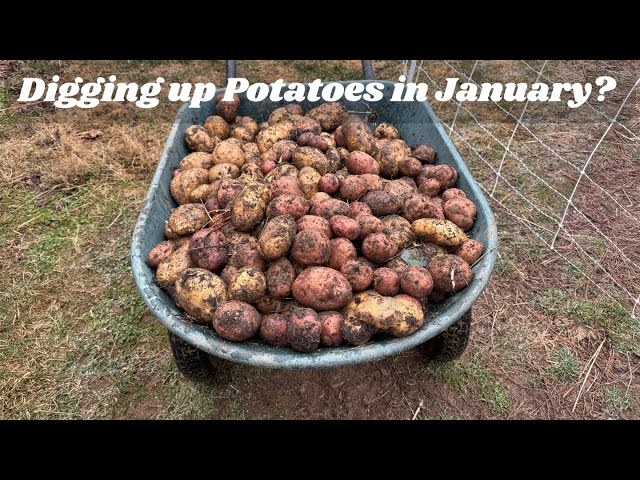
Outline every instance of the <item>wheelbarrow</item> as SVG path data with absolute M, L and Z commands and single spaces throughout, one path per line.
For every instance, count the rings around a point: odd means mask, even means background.
M 427 102 L 390 102 L 393 82 L 383 81 L 385 98 L 375 103 L 342 101 L 349 111 L 363 113 L 371 124 L 387 121 L 398 127 L 404 140 L 409 144 L 428 144 L 437 151 L 437 164 L 448 164 L 458 170 L 459 176 L 456 186 L 464 191 L 477 207 L 477 218 L 469 236 L 480 240 L 485 245 L 485 254 L 472 268 L 473 278 L 467 287 L 444 301 L 429 307 L 424 327 L 408 337 L 384 339 L 357 347 L 321 348 L 309 354 L 267 345 L 256 340 L 243 343 L 232 343 L 217 336 L 212 328 L 190 322 L 170 297 L 154 283 L 154 272 L 145 262 L 150 250 L 163 239 L 163 229 L 171 209 L 177 206 L 170 194 L 169 188 L 172 174 L 188 151 L 184 143 L 184 132 L 191 124 L 203 124 L 205 119 L 215 113 L 215 101 L 204 103 L 198 109 L 191 109 L 185 104 L 178 112 L 168 137 L 133 234 L 131 252 L 132 272 L 140 294 L 154 316 L 168 329 L 171 348 L 176 364 L 183 375 L 194 381 L 210 380 L 223 360 L 261 367 L 298 369 L 338 367 L 373 361 L 421 346 L 425 352 L 425 358 L 446 361 L 455 359 L 464 352 L 470 336 L 473 304 L 488 284 L 496 259 L 498 239 L 495 220 L 488 203 L 430 106 Z M 239 115 L 252 117 L 258 122 L 266 121 L 272 109 L 284 106 L 287 102 L 250 102 L 241 95 Z M 370 61 L 363 61 L 364 83 L 374 81 Z M 403 255 L 404 261 L 421 266 L 421 259 L 408 250 Z M 235 61 L 227 61 L 227 77 L 235 77 Z M 301 104 L 305 111 L 318 104 L 306 101 Z

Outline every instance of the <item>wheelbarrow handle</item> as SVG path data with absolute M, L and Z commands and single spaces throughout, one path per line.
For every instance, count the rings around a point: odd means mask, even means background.
M 375 80 L 375 75 L 372 64 L 372 60 L 362 60 L 363 80 Z M 226 77 L 227 79 L 236 77 L 236 60 L 226 60 Z

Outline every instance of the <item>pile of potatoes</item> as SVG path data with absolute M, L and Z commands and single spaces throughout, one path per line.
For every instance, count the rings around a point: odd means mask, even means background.
M 152 249 L 147 261 L 156 271 L 156 283 L 169 293 L 192 321 L 211 326 L 220 337 L 237 343 L 258 337 L 269 344 L 309 353 L 320 346 L 333 347 L 346 343 L 356 346 L 369 342 L 374 335 L 408 336 L 423 326 L 428 302 L 439 302 L 468 285 L 472 276 L 471 266 L 482 256 L 483 244 L 467 236 L 476 216 L 476 207 L 456 185 L 458 173 L 449 165 L 436 165 L 436 152 L 428 145 L 407 146 L 394 125 L 380 122 L 373 131 L 367 122 L 336 101 L 322 104 L 306 112 L 296 103 L 274 110 L 266 122 L 258 124 L 254 119 L 237 115 L 240 99 L 226 102 L 217 97 L 216 115 L 208 117 L 203 125 L 189 126 L 184 140 L 191 153 L 183 158 L 171 181 L 170 192 L 179 206 L 172 210 L 165 227 L 165 240 Z M 419 249 L 428 267 L 409 266 L 399 255 L 409 248 Z

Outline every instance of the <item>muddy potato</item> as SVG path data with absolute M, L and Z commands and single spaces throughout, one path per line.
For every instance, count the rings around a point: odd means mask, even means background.
M 357 252 L 353 243 L 345 238 L 335 238 L 330 241 L 330 253 L 328 262 L 328 266 L 331 268 L 339 271 L 343 265 L 349 261 L 356 260 L 357 258 Z
M 344 163 L 345 162 L 347 157 L 350 152 L 345 148 L 340 146 L 336 148 L 336 151 L 342 163 Z
M 460 189 L 456 188 L 449 188 L 442 193 L 441 197 L 444 202 L 446 202 L 452 199 L 457 198 L 462 198 L 466 199 L 467 198 L 465 192 Z
M 379 154 L 375 157 L 380 166 L 380 176 L 385 178 L 392 179 L 398 176 L 400 163 L 409 157 L 409 149 L 404 141 L 397 139 L 386 142 L 378 153 Z
M 341 326 L 341 332 L 344 340 L 351 345 L 358 346 L 366 344 L 377 331 L 376 327 L 360 321 L 354 317 L 343 317 L 343 322 Z
M 357 218 L 358 225 L 360 230 L 359 239 L 362 240 L 368 235 L 374 233 L 384 233 L 385 226 L 383 222 L 378 218 L 372 215 L 364 214 L 360 214 Z
M 330 225 L 329 221 L 322 217 L 317 216 L 313 215 L 306 215 L 297 220 L 297 231 L 300 232 L 307 230 L 315 229 L 320 231 L 325 234 L 326 237 L 330 239 L 333 237 L 333 232 Z
M 342 168 L 344 163 L 337 149 L 331 146 L 330 145 L 324 153 L 329 160 L 329 173 L 335 173 Z
M 399 250 L 403 250 L 409 247 L 415 240 L 415 236 L 411 229 L 411 223 L 402 217 L 397 215 L 391 215 L 383 218 L 382 221 L 385 226 L 384 233 L 397 245 Z
M 266 210 L 271 198 L 270 188 L 264 184 L 260 183 L 253 183 L 246 186 L 239 194 L 233 202 L 231 209 L 231 222 L 235 230 L 243 232 L 249 232 L 256 228 L 265 217 Z
M 309 308 L 294 308 L 291 313 L 287 324 L 286 337 L 289 344 L 293 349 L 302 352 L 310 352 L 317 349 L 320 343 L 322 330 L 322 325 L 316 312 Z
M 175 283 L 181 273 L 186 270 L 195 266 L 191 260 L 189 253 L 189 249 L 188 245 L 184 245 L 177 249 L 168 257 L 159 263 L 156 272 L 155 280 L 158 285 L 170 293 L 175 293 Z
M 244 302 L 238 301 L 229 301 L 217 309 L 213 316 L 213 326 L 216 333 L 224 339 L 234 342 L 241 342 L 247 340 L 252 337 L 259 331 L 261 322 L 261 316 L 255 307 Z
M 322 139 L 327 143 L 327 149 L 330 148 L 336 149 L 337 147 L 335 140 L 332 134 L 327 132 L 323 132 L 318 136 Z
M 289 120 L 292 114 L 286 107 L 281 107 L 272 111 L 267 122 L 269 126 L 271 126 L 285 120 Z
M 204 152 L 211 153 L 216 145 L 217 141 L 216 137 L 212 136 L 210 132 L 200 125 L 191 125 L 186 129 L 184 138 L 187 148 L 192 152 Z
M 257 123 L 250 117 L 236 117 L 234 122 L 234 126 L 231 131 L 231 136 L 240 140 L 243 142 L 252 142 L 255 140 L 255 136 L 259 130 Z
M 172 179 L 170 185 L 170 194 L 179 205 L 190 203 L 190 198 L 191 192 L 200 185 L 209 183 L 208 171 L 205 169 L 196 167 L 188 169 Z
M 224 140 L 228 138 L 230 131 L 229 125 L 225 119 L 217 115 L 207 117 L 204 123 L 204 128 L 208 130 L 212 135 L 220 139 L 220 140 Z
M 296 219 L 288 213 L 275 217 L 268 221 L 260 233 L 258 240 L 259 251 L 264 258 L 268 261 L 273 261 L 282 257 L 287 254 L 292 245 L 297 229 Z
M 464 232 L 455 224 L 449 220 L 427 219 L 418 219 L 411 224 L 411 230 L 416 237 L 424 239 L 437 245 L 452 247 L 456 247 L 468 239 Z
M 374 132 L 374 136 L 377 138 L 382 138 L 390 140 L 399 139 L 400 137 L 400 133 L 396 127 L 389 123 L 383 122 L 377 126 Z
M 419 175 L 422 167 L 422 163 L 417 159 L 413 157 L 406 157 L 405 159 L 400 161 L 399 166 L 399 172 L 403 175 L 411 177 L 415 177 Z
M 268 219 L 283 215 L 290 215 L 296 220 L 297 220 L 308 213 L 310 206 L 310 202 L 302 196 L 291 193 L 285 193 L 271 200 L 268 206 L 266 214 Z
M 349 153 L 345 161 L 345 165 L 349 173 L 354 175 L 369 174 L 373 174 L 378 175 L 380 171 L 380 167 L 377 161 L 367 153 L 355 150 Z
M 358 238 L 360 231 L 359 224 L 353 219 L 349 217 L 340 215 L 336 215 L 331 218 L 330 223 L 331 227 L 333 231 L 337 237 L 343 237 L 349 240 L 354 240 Z
M 171 231 L 180 236 L 190 235 L 206 226 L 209 221 L 209 217 L 202 204 L 185 204 L 187 205 L 182 205 L 172 210 L 167 224 Z
M 149 253 L 147 257 L 147 264 L 153 268 L 157 268 L 160 262 L 169 257 L 175 250 L 175 246 L 173 242 L 169 240 L 165 240 L 157 244 Z
M 210 228 L 206 228 L 193 234 L 189 244 L 189 253 L 192 261 L 197 267 L 206 269 L 212 271 L 216 270 L 226 264 L 228 259 L 227 249 L 224 235 L 221 231 L 217 231 Z
M 347 167 L 344 167 L 335 172 L 334 172 L 341 182 L 342 182 L 347 178 L 348 178 L 350 174 L 348 172 L 346 168 Z
M 312 205 L 318 204 L 333 197 L 330 196 L 330 195 L 324 192 L 316 192 L 311 199 L 310 202 L 311 206 Z
M 192 190 L 189 196 L 190 203 L 204 203 L 209 198 L 210 194 L 210 186 L 206 184 L 202 184 Z
M 175 296 L 176 304 L 199 323 L 210 323 L 214 313 L 218 307 L 223 305 L 227 300 L 227 288 L 223 281 L 216 275 L 206 269 L 198 268 L 189 268 L 180 273 L 175 283 Z
M 421 218 L 431 218 L 443 220 L 445 216 L 442 208 L 438 203 L 433 201 L 430 197 L 420 194 L 414 194 L 407 201 L 403 210 L 403 215 L 406 220 L 411 223 Z
M 294 141 L 288 140 L 279 140 L 268 150 L 261 155 L 261 162 L 272 160 L 278 165 L 284 162 L 290 162 L 293 157 L 293 153 L 299 146 Z
M 473 239 L 469 239 L 461 244 L 456 250 L 455 254 L 459 256 L 471 266 L 481 257 L 483 252 L 484 246 L 480 241 Z
M 220 93 L 215 97 L 216 107 L 216 114 L 224 119 L 227 123 L 231 123 L 235 118 L 240 105 L 240 97 L 236 94 L 233 95 L 233 99 L 230 101 L 223 101 L 224 93 Z
M 284 120 L 260 131 L 257 135 L 256 142 L 261 154 L 263 154 L 273 147 L 275 143 L 281 140 L 290 140 L 296 131 L 296 126 L 291 120 Z
M 232 278 L 228 288 L 229 298 L 235 300 L 248 303 L 254 303 L 266 293 L 266 278 L 262 271 L 252 267 L 244 267 L 239 269 L 237 273 Z
M 411 156 L 417 159 L 423 163 L 429 164 L 433 164 L 436 159 L 436 153 L 434 149 L 426 144 L 416 145 L 411 147 Z
M 227 179 L 221 181 L 217 189 L 217 198 L 218 204 L 220 208 L 224 209 L 231 205 L 244 189 L 245 185 L 241 182 L 237 180 L 233 179 Z
M 292 285 L 296 275 L 294 267 L 287 258 L 281 258 L 270 264 L 266 273 L 266 278 L 267 288 L 270 296 L 275 299 L 282 299 L 290 296 Z
M 329 170 L 329 160 L 326 155 L 316 148 L 307 146 L 303 146 L 297 148 L 293 153 L 292 160 L 292 164 L 301 171 L 305 167 L 311 167 L 324 176 Z
M 320 191 L 326 193 L 330 195 L 336 193 L 340 188 L 340 180 L 335 174 L 331 173 L 326 173 L 328 174 L 323 175 L 318 183 L 318 187 Z
M 400 210 L 401 206 L 400 202 L 396 196 L 384 191 L 379 190 L 377 191 L 369 191 L 361 200 L 370 207 L 373 214 L 374 215 L 379 217 L 388 215 L 392 215 L 396 213 Z
M 377 149 L 374 135 L 369 126 L 365 121 L 358 117 L 350 114 L 342 124 L 342 133 L 347 149 L 351 152 L 357 150 L 373 156 L 377 153 Z
M 259 248 L 256 241 L 244 243 L 237 245 L 233 245 L 232 241 L 232 237 L 227 237 L 227 244 L 231 252 L 231 256 L 229 260 L 229 264 L 239 269 L 245 267 L 252 267 L 265 272 L 266 266 L 265 260 L 259 252 Z
M 357 319 L 395 337 L 403 337 L 414 333 L 424 325 L 424 313 L 419 303 L 414 299 L 404 298 L 400 295 L 394 297 L 382 296 L 374 290 L 354 294 L 352 302 L 344 310 L 345 322 L 351 319 Z
M 233 141 L 233 139 L 228 139 L 218 143 L 213 152 L 213 161 L 215 165 L 229 163 L 234 165 L 239 168 L 243 166 L 246 160 L 245 154 L 241 145 Z
M 336 311 L 326 311 L 318 314 L 318 318 L 322 326 L 321 337 L 321 344 L 325 346 L 334 347 L 341 345 L 343 341 L 343 337 L 341 329 L 344 319 L 341 313 Z
M 392 270 L 396 272 L 399 276 L 403 273 L 405 269 L 409 267 L 409 264 L 403 260 L 400 256 L 398 256 L 385 263 L 384 267 Z
M 242 146 L 243 151 L 245 154 L 245 158 L 247 163 L 256 163 L 259 159 L 261 155 L 257 145 L 255 142 L 245 142 Z
M 322 232 L 318 230 L 312 229 L 299 232 L 295 236 L 291 250 L 291 258 L 302 266 L 321 265 L 327 264 L 331 251 L 329 238 Z
M 236 179 L 240 174 L 240 170 L 237 165 L 229 163 L 222 163 L 213 166 L 209 170 L 209 181 L 213 182 L 217 180 L 232 179 Z
M 330 268 L 322 267 L 309 267 L 300 273 L 295 280 L 292 287 L 292 292 L 295 300 L 302 305 L 306 307 L 312 308 L 318 312 L 332 310 L 340 310 L 348 304 L 352 298 L 352 291 L 351 286 L 345 277 L 339 272 Z
M 238 272 L 239 268 L 234 266 L 228 265 L 226 265 L 222 270 L 219 275 L 226 285 L 229 285 L 234 275 Z
M 449 165 L 423 165 L 420 173 L 416 179 L 417 184 L 419 186 L 429 178 L 434 178 L 440 183 L 440 192 L 453 187 L 458 179 L 457 171 Z
M 387 184 L 394 183 L 382 179 L 379 175 L 371 174 L 363 174 L 358 177 L 365 179 L 368 184 L 368 190 L 371 191 L 380 190 L 384 190 Z
M 238 178 L 238 180 L 245 184 L 247 184 L 264 181 L 264 175 L 260 167 L 255 164 L 250 164 L 246 163 L 240 168 L 241 174 Z
M 340 191 L 340 196 L 345 199 L 352 201 L 358 200 L 364 196 L 369 190 L 369 186 L 366 180 L 360 176 L 355 175 L 351 175 L 344 180 L 341 184 Z
M 362 243 L 362 252 L 364 257 L 368 260 L 376 264 L 382 264 L 390 260 L 398 251 L 398 246 L 388 236 L 383 233 L 374 233 L 366 236 Z
M 323 152 L 329 148 L 329 143 L 326 138 L 320 135 L 317 135 L 311 132 L 304 132 L 298 136 L 297 143 L 301 146 L 307 146 L 315 148 Z
M 332 131 L 339 127 L 344 122 L 348 115 L 346 107 L 338 102 L 327 102 L 315 107 L 308 111 L 306 115 L 318 122 L 323 131 Z
M 422 181 L 419 186 L 419 192 L 427 196 L 431 197 L 435 197 L 439 194 L 440 190 L 440 183 L 437 179 L 433 178 L 427 178 Z
M 443 208 L 445 217 L 454 223 L 464 231 L 468 231 L 472 228 L 477 212 L 475 205 L 471 201 L 466 198 L 456 197 L 444 202 Z
M 398 273 L 390 268 L 382 267 L 375 270 L 373 274 L 373 288 L 380 294 L 386 296 L 396 296 L 400 291 L 400 277 Z
M 428 264 L 427 268 L 432 277 L 434 289 L 444 293 L 454 293 L 466 287 L 470 283 L 472 276 L 472 272 L 468 263 L 460 257 L 456 255 L 441 255 L 433 258 Z
M 264 180 L 267 184 L 275 181 L 281 178 L 288 177 L 298 177 L 299 173 L 297 168 L 290 164 L 283 164 L 278 166 L 266 175 L 265 174 Z
M 310 132 L 318 135 L 323 131 L 319 123 L 311 117 L 299 115 L 293 115 L 288 119 L 295 124 L 295 134 L 300 135 L 306 132 Z
M 209 169 L 213 164 L 213 158 L 212 154 L 204 152 L 193 152 L 184 157 L 180 163 L 179 167 L 181 171 L 187 170 L 193 168 L 198 168 Z
M 400 204 L 401 208 L 405 205 L 408 199 L 417 192 L 416 184 L 408 180 L 411 177 L 403 177 L 392 181 L 387 181 L 383 189 L 386 192 L 397 198 Z
M 305 198 L 310 199 L 319 191 L 318 185 L 321 178 L 321 174 L 318 171 L 311 167 L 305 167 L 300 170 L 298 178 L 300 182 L 302 191 Z
M 362 259 L 347 261 L 340 269 L 341 272 L 351 285 L 353 291 L 356 292 L 362 291 L 368 288 L 371 284 L 373 280 L 373 269 L 369 263 Z
M 411 266 L 404 271 L 400 277 L 400 287 L 404 293 L 418 299 L 424 299 L 430 294 L 433 288 L 433 281 L 431 276 L 427 269 L 419 266 Z
M 343 149 L 347 152 L 344 152 L 344 158 L 346 158 L 347 153 L 348 155 L 348 151 L 346 148 L 346 143 L 342 130 L 342 125 L 340 125 L 340 126 L 336 128 L 332 134 L 336 143 L 336 145 L 339 149 Z M 341 153 L 341 158 L 343 152 L 339 152 Z
M 280 195 L 285 193 L 289 193 L 302 196 L 303 194 L 300 181 L 297 177 L 297 169 L 296 172 L 296 176 L 286 176 L 273 180 L 270 185 L 271 191 L 271 196 L 273 200 Z
M 164 230 L 163 231 L 164 237 L 168 240 L 174 240 L 179 238 L 179 235 L 178 235 L 169 228 L 168 223 L 169 222 L 165 222 Z
M 356 219 L 361 215 L 365 214 L 370 216 L 372 213 L 370 207 L 366 203 L 358 201 L 350 202 L 350 212 L 349 217 Z
M 278 313 L 273 313 L 263 316 L 260 328 L 260 337 L 269 344 L 274 346 L 285 347 L 289 345 L 286 335 L 287 325 L 288 321 L 285 315 Z

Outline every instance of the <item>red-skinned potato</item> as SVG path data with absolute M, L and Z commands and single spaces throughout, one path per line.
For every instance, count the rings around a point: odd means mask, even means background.
M 337 215 L 331 218 L 330 223 L 332 229 L 336 236 L 341 237 L 347 238 L 349 240 L 353 240 L 357 239 L 360 233 L 360 229 L 359 225 L 357 221 L 349 217 L 340 215 Z
M 312 308 L 317 311 L 340 310 L 350 302 L 352 298 L 352 291 L 351 286 L 345 277 L 339 272 L 330 268 L 324 267 L 309 267 L 304 270 L 298 275 L 293 284 L 292 289 L 293 297 L 297 302 L 306 307 Z
M 351 211 L 349 215 L 352 218 L 356 219 L 363 214 L 372 215 L 371 209 L 366 203 L 358 201 L 350 202 L 350 209 Z
M 419 188 L 420 193 L 430 197 L 434 197 L 438 195 L 440 191 L 440 183 L 437 179 L 433 178 L 426 178 L 420 183 Z
M 397 199 L 401 209 L 410 198 L 417 193 L 417 186 L 411 177 L 406 177 L 406 176 L 398 179 L 386 182 L 383 189 L 386 193 L 390 194 Z
M 322 217 L 317 216 L 313 215 L 306 215 L 297 220 L 297 231 L 300 232 L 307 230 L 314 229 L 318 230 L 324 233 L 329 239 L 333 238 L 333 232 L 330 225 L 329 221 Z
M 303 266 L 320 265 L 324 265 L 328 262 L 330 255 L 330 240 L 324 233 L 318 230 L 312 229 L 296 233 L 291 250 L 291 258 Z
M 224 282 L 227 286 L 231 281 L 231 280 L 236 273 L 238 272 L 239 268 L 234 266 L 228 265 L 226 265 L 222 270 L 219 276 Z
M 386 267 L 382 267 L 375 270 L 373 276 L 373 287 L 379 294 L 387 296 L 394 296 L 398 294 L 400 290 L 400 277 L 396 271 Z
M 266 266 L 265 261 L 259 251 L 259 248 L 256 241 L 255 243 L 251 242 L 235 246 L 234 250 L 230 259 L 229 260 L 229 264 L 237 268 L 248 267 L 253 267 L 261 271 L 265 271 Z M 231 240 L 228 238 L 228 244 L 231 245 Z
M 457 180 L 457 171 L 449 165 L 423 165 L 421 172 L 416 179 L 417 183 L 419 187 L 427 178 L 435 178 L 440 184 L 440 192 L 445 190 L 454 186 Z
M 360 230 L 359 239 L 362 240 L 370 234 L 375 233 L 384 233 L 385 226 L 383 222 L 378 218 L 372 215 L 362 214 L 357 217 L 358 226 Z
M 267 218 L 273 218 L 282 215 L 291 215 L 296 220 L 297 220 L 308 213 L 310 206 L 310 202 L 305 198 L 303 196 L 291 193 L 284 193 L 273 199 L 271 201 L 268 206 L 266 214 Z
M 385 263 L 384 267 L 390 269 L 394 271 L 398 274 L 398 277 L 403 273 L 405 269 L 409 267 L 409 264 L 403 260 L 400 256 L 398 256 Z
M 331 173 L 326 173 L 328 174 L 323 175 L 320 180 L 318 184 L 320 191 L 326 193 L 330 195 L 338 191 L 340 187 L 340 180 L 335 174 Z
M 349 216 L 351 210 L 348 204 L 344 202 L 337 199 L 332 198 L 317 204 L 313 204 L 309 214 L 322 217 L 328 220 L 332 217 L 336 215 L 340 215 Z
M 344 264 L 349 261 L 356 260 L 357 258 L 357 252 L 353 243 L 345 238 L 335 238 L 330 241 L 330 254 L 328 262 L 328 266 L 331 268 L 339 271 Z
M 297 176 L 286 176 L 279 178 L 270 183 L 271 193 L 272 199 L 277 197 L 285 193 L 289 193 L 297 195 L 303 195 L 303 194 L 300 182 Z
M 475 205 L 469 200 L 466 198 L 456 197 L 444 202 L 443 208 L 445 217 L 460 227 L 463 231 L 467 231 L 471 229 L 473 225 L 477 212 Z
M 433 288 L 433 281 L 431 275 L 424 267 L 412 266 L 405 270 L 400 277 L 400 287 L 404 293 L 418 299 L 426 298 L 431 292 Z
M 449 188 L 442 193 L 441 197 L 444 202 L 446 202 L 452 199 L 457 198 L 467 198 L 465 192 L 460 189 L 456 188 Z
M 345 165 L 349 173 L 354 175 L 371 174 L 379 175 L 380 169 L 378 162 L 372 157 L 365 152 L 357 151 L 353 151 L 346 157 Z
M 436 154 L 435 150 L 431 147 L 425 144 L 420 145 L 412 146 L 411 149 L 411 156 L 417 159 L 423 163 L 432 164 L 436 161 Z
M 322 325 L 316 312 L 310 308 L 294 308 L 291 313 L 287 324 L 286 337 L 288 342 L 293 349 L 302 352 L 310 352 L 317 349 L 320 343 L 322 330 Z
M 280 347 L 285 347 L 289 345 L 286 334 L 287 328 L 287 318 L 285 315 L 278 313 L 272 313 L 263 316 L 260 328 L 260 337 L 266 342 L 272 345 Z
M 297 143 L 301 146 L 308 146 L 313 147 L 323 152 L 329 148 L 329 144 L 326 138 L 324 138 L 320 135 L 317 135 L 311 132 L 304 132 L 298 136 Z
M 395 214 L 401 207 L 399 200 L 394 196 L 384 191 L 369 191 L 362 199 L 363 202 L 368 204 L 371 209 L 373 214 L 378 217 Z
M 441 206 L 429 197 L 421 194 L 414 194 L 406 201 L 403 211 L 403 215 L 406 220 L 411 223 L 420 218 L 432 218 L 444 220 L 445 215 Z
M 192 260 L 198 267 L 213 271 L 218 269 L 227 263 L 228 257 L 224 234 L 222 232 L 207 228 L 194 233 L 189 244 L 189 252 Z
M 217 189 L 217 200 L 219 207 L 224 209 L 233 202 L 246 186 L 243 183 L 237 180 L 233 179 L 227 179 L 221 181 Z
M 260 330 L 261 318 L 260 314 L 255 307 L 244 302 L 238 301 L 230 301 L 218 308 L 213 315 L 213 325 L 216 332 L 220 337 L 233 342 L 239 342 L 247 340 L 252 337 Z
M 407 157 L 399 162 L 399 170 L 401 174 L 406 176 L 415 177 L 419 175 L 422 167 L 422 163 L 417 159 L 413 157 Z
M 347 262 L 341 267 L 340 271 L 350 283 L 353 291 L 356 292 L 365 290 L 370 286 L 373 280 L 373 270 L 370 264 L 363 260 L 360 259 L 356 260 L 352 260 Z
M 321 340 L 321 344 L 325 346 L 334 347 L 341 345 L 343 341 L 341 329 L 344 319 L 341 313 L 336 311 L 327 311 L 319 313 L 318 318 L 322 325 Z
M 360 176 L 354 175 L 348 177 L 341 183 L 340 190 L 340 196 L 347 200 L 354 201 L 359 199 L 363 197 L 369 190 L 369 186 L 366 180 Z
M 174 244 L 171 240 L 167 240 L 159 243 L 150 251 L 147 257 L 147 264 L 153 268 L 157 268 L 160 262 L 169 257 L 175 250 Z
M 344 138 L 342 130 L 342 126 L 341 125 L 335 129 L 333 133 L 334 138 L 336 143 L 336 147 L 344 149 L 346 150 L 346 146 L 347 146 Z M 346 154 L 348 154 L 348 150 L 347 149 Z
M 231 123 L 235 118 L 237 114 L 238 109 L 240 105 L 240 98 L 237 94 L 233 94 L 233 99 L 230 101 L 223 101 L 224 93 L 220 93 L 215 97 L 216 107 L 216 114 L 224 119 L 227 123 Z
M 465 288 L 470 283 L 472 276 L 472 272 L 470 266 L 460 257 L 456 255 L 441 255 L 433 258 L 429 263 L 427 268 L 432 277 L 434 289 L 444 293 L 453 293 Z
M 374 233 L 367 236 L 362 243 L 362 253 L 366 259 L 376 264 L 381 264 L 386 262 L 397 253 L 397 246 L 388 236 L 383 233 Z
M 349 317 L 343 316 L 344 319 L 341 328 L 341 332 L 344 340 L 348 343 L 354 346 L 358 346 L 366 344 L 377 331 L 375 327 L 359 320 L 355 317 L 351 316 Z
M 267 288 L 271 297 L 275 299 L 282 299 L 290 296 L 293 282 L 296 276 L 294 267 L 287 258 L 281 258 L 270 264 L 267 269 L 266 276 Z
M 469 264 L 470 266 L 477 262 L 482 255 L 484 247 L 480 241 L 473 239 L 469 239 L 461 244 L 457 249 L 455 253 Z

